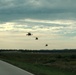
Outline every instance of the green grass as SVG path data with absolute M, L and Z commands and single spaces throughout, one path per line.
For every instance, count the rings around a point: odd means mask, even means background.
M 76 75 L 76 73 L 72 73 L 72 72 L 58 69 L 58 68 L 46 66 L 39 64 L 34 64 L 22 62 L 16 61 L 6 61 L 21 68 L 30 72 L 34 73 L 36 75 Z
M 59 53 L 55 54 L 56 53 L 52 54 L 36 54 L 32 53 L 34 54 L 28 53 L 30 54 L 24 53 L 1 53 L 0 55 L 0 59 L 8 62 L 21 68 L 30 72 L 34 73 L 36 75 L 76 75 L 76 61 L 75 54 L 57 54 Z

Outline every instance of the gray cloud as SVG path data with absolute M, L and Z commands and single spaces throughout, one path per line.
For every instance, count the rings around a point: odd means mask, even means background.
M 58 1 L 54 0 L 27 0 L 29 1 L 25 0 L 0 0 L 0 23 L 3 22 L 7 22 L 19 19 L 29 18 L 40 19 L 76 19 L 75 16 L 76 18 L 75 12 L 76 14 L 76 9 L 75 11 L 76 7 L 76 3 L 75 5 L 76 1 L 76 0 L 56 0 Z

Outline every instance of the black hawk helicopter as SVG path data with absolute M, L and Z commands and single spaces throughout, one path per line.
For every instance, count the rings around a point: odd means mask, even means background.
M 34 35 L 29 32 L 25 35 L 29 36 Z
M 48 46 L 48 44 L 47 44 L 44 46 Z
M 38 40 L 38 37 L 36 37 L 35 40 Z

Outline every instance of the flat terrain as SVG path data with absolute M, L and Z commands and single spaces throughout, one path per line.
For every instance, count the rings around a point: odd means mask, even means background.
M 35 52 L 31 51 L 32 52 L 28 51 L 23 51 L 13 52 L 9 51 L 9 52 L 7 51 L 5 52 L 1 52 L 0 55 L 0 59 L 8 62 L 19 67 L 32 73 L 36 75 L 76 75 L 76 51 L 58 51 L 48 52 L 44 51 L 46 52 L 40 52 L 42 51 L 38 52 L 36 51 L 37 52 L 33 51 Z

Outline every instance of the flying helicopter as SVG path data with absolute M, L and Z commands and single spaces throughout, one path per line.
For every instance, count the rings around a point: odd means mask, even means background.
M 47 44 L 44 46 L 48 46 L 48 44 Z
M 29 32 L 25 35 L 29 36 L 34 35 Z
M 38 40 L 38 37 L 36 37 L 35 40 Z

